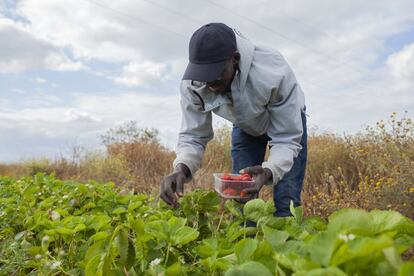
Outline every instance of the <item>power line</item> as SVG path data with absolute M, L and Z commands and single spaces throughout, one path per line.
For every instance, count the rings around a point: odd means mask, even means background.
M 338 63 L 343 65 L 347 65 L 347 63 L 338 60 L 319 51 L 309 47 L 305 45 L 299 41 L 286 36 L 283 33 L 277 32 L 260 23 L 249 18 L 243 15 L 235 13 L 226 7 L 220 5 L 212 1 L 206 0 L 211 4 L 227 11 L 260 27 L 265 29 L 270 32 L 274 33 L 276 35 L 300 45 L 301 46 L 324 57 L 330 59 L 334 59 Z M 102 8 L 109 10 L 118 14 L 152 27 L 187 39 L 187 37 L 182 34 L 163 27 L 152 23 L 135 16 L 129 14 L 111 7 L 102 3 L 91 0 L 85 0 L 85 1 Z M 179 12 L 166 6 L 161 5 L 150 0 L 143 0 L 169 12 L 185 18 L 198 24 L 202 25 L 203 23 L 193 18 L 189 17 L 185 14 Z M 311 80 L 306 81 L 306 82 L 316 87 L 322 87 Z
M 297 25 L 301 25 L 306 27 L 309 29 L 316 31 L 316 32 L 321 34 L 333 42 L 337 43 L 341 43 L 340 42 L 337 37 L 331 35 L 325 31 L 293 16 L 281 10 L 278 10 L 278 14 L 281 15 L 288 20 L 297 24 Z M 366 73 L 370 75 L 374 74 L 370 71 L 364 68 L 358 68 L 354 66 L 352 66 L 352 67 L 357 69 L 358 71 Z M 271 7 L 268 2 L 270 1 L 260 1 L 260 3 L 268 8 L 272 8 Z M 341 67 L 341 66 L 338 67 L 334 68 L 334 70 L 329 71 L 328 75 L 329 74 L 333 72 L 337 69 Z M 353 49 L 349 48 L 348 47 L 348 51 L 353 51 Z M 345 64 L 349 64 L 349 62 L 345 61 Z
M 205 22 L 202 22 L 193 18 L 192 18 L 185 14 L 177 11 L 166 6 L 161 5 L 151 0 L 142 0 L 149 3 L 157 7 L 179 16 L 187 19 L 190 21 L 192 21 L 201 25 L 205 24 Z M 312 81 L 307 80 L 304 82 L 320 89 L 325 89 L 318 84 Z
M 205 23 L 190 17 L 186 14 L 180 12 L 169 7 L 162 5 L 151 0 L 142 0 L 149 3 L 153 5 L 170 13 L 172 13 L 188 20 L 196 23 L 200 25 L 202 25 Z M 287 15 L 287 14 L 281 11 L 279 11 L 279 13 L 283 13 L 283 16 L 293 22 L 301 24 L 318 32 L 323 34 L 331 39 L 335 39 L 337 42 L 337 39 L 331 36 L 322 30 L 319 29 L 313 26 L 303 22 L 297 19 Z M 333 58 L 335 57 L 328 56 L 319 51 L 316 50 L 318 54 L 322 54 L 324 57 Z M 263 1 L 259 1 L 267 7 L 269 7 L 268 3 Z M 343 65 L 347 64 L 346 62 L 342 62 L 338 60 L 335 60 L 336 62 L 343 63 Z M 219 5 L 211 1 L 209 1 L 210 3 L 214 5 L 219 6 Z M 286 39 L 292 40 L 286 36 L 283 37 Z M 304 46 L 304 43 L 299 45 Z M 263 27 L 265 26 L 260 26 Z
M 319 33 L 325 35 L 323 36 L 330 38 L 328 39 L 334 40 L 337 42 L 339 42 L 337 38 L 331 35 L 325 31 L 308 23 L 293 16 L 281 10 L 278 10 L 277 14 L 281 15 L 291 21 L 301 25 L 305 26 L 309 29 L 311 29 Z M 269 1 L 260 1 L 260 3 L 270 9 L 271 8 L 273 8 L 269 5 Z
M 284 39 L 294 43 L 314 53 L 324 57 L 327 59 L 332 60 L 341 65 L 342 66 L 347 66 L 351 67 L 355 70 L 361 71 L 361 68 L 357 68 L 348 62 L 345 62 L 337 59 L 336 57 L 328 55 L 318 50 L 313 48 L 306 45 L 300 41 L 289 37 L 282 33 L 274 30 L 242 14 L 234 12 L 234 11 L 224 6 L 210 0 L 206 0 L 206 2 L 221 9 L 225 10 L 230 13 L 234 15 L 252 23 Z
M 332 59 L 338 62 L 339 63 L 343 63 L 343 62 L 336 59 L 335 57 L 327 55 L 324 53 L 316 49 L 310 47 L 304 44 L 298 40 L 291 38 L 280 32 L 274 30 L 246 16 L 239 13 L 237 13 L 226 7 L 210 0 L 205 1 L 217 7 L 225 10 L 234 15 L 250 22 L 274 34 L 286 40 L 290 41 L 303 47 L 311 51 L 328 59 Z
M 204 25 L 204 22 L 200 21 L 190 17 L 186 14 L 182 13 L 168 7 L 155 2 L 150 0 L 142 0 L 153 5 L 157 7 L 167 11 L 176 15 L 184 18 L 190 21 L 192 21 L 200 25 Z
M 182 34 L 163 27 L 152 23 L 137 17 L 116 9 L 104 4 L 90 0 L 83 0 L 101 8 L 109 10 L 123 16 L 133 20 L 136 21 L 140 22 L 142 24 L 147 25 L 160 30 L 185 38 L 187 38 L 186 36 Z

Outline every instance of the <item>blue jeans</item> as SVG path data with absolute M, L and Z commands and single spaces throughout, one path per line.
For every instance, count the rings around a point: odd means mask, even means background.
M 276 210 L 274 214 L 276 216 L 289 216 L 291 215 L 289 207 L 291 199 L 295 206 L 295 207 L 301 205 L 301 194 L 305 173 L 307 158 L 307 137 L 306 116 L 304 112 L 302 112 L 303 135 L 300 144 L 302 145 L 302 149 L 299 154 L 294 160 L 294 163 L 290 171 L 285 174 L 284 176 L 273 189 L 273 197 Z M 262 164 L 264 160 L 266 148 L 270 139 L 266 134 L 261 136 L 252 136 L 246 133 L 241 129 L 233 125 L 232 138 L 232 148 L 231 152 L 232 158 L 232 169 L 233 173 L 237 173 L 242 169 L 248 167 Z

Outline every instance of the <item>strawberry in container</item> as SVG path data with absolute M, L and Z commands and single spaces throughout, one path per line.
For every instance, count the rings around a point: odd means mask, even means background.
M 254 181 L 249 174 L 241 174 L 218 173 L 214 173 L 215 183 L 215 189 L 217 193 L 224 198 L 233 199 L 239 199 L 248 197 L 243 193 L 244 189 L 254 186 Z

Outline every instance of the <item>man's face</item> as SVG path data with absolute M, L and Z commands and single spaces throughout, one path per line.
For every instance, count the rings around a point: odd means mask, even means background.
M 207 88 L 214 93 L 221 94 L 230 91 L 231 84 L 233 80 L 237 67 L 239 56 L 235 56 L 230 59 L 226 62 L 225 67 L 223 71 L 217 80 L 211 82 L 207 82 Z

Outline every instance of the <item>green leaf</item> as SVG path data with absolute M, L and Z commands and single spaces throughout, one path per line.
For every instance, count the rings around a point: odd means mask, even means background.
M 121 229 L 115 239 L 115 245 L 119 252 L 120 256 L 120 257 L 119 261 L 122 266 L 125 266 L 127 261 L 128 255 L 129 244 L 128 237 L 128 233 L 125 229 Z
M 145 225 L 144 221 L 140 218 L 139 218 L 132 220 L 130 224 L 131 224 L 131 228 L 136 232 L 136 235 L 143 235 L 145 232 Z
M 96 204 L 93 202 L 90 202 L 86 203 L 84 206 L 83 204 L 82 210 L 92 209 L 92 208 L 96 207 Z
M 391 264 L 394 269 L 398 270 L 402 263 L 402 260 L 395 247 L 391 247 L 383 249 L 383 252 L 385 257 L 389 263 L 390 264 Z
M 274 247 L 272 248 L 276 248 L 286 242 L 286 241 L 289 237 L 289 235 L 286 231 L 282 231 L 274 229 L 271 228 L 263 224 L 262 229 L 265 239 Z
M 275 207 L 274 202 L 273 200 L 269 200 L 265 202 L 264 211 L 267 215 L 273 215 L 276 210 Z
M 362 237 L 342 244 L 334 254 L 331 261 L 331 264 L 337 266 L 354 259 L 364 257 L 370 257 L 374 252 L 379 252 L 383 249 L 393 246 L 393 242 L 392 239 L 384 235 L 373 238 Z
M 89 238 L 92 241 L 98 241 L 106 238 L 110 235 L 107 232 L 103 231 L 99 232 L 98 232 L 93 235 Z
M 323 231 L 326 230 L 327 226 L 326 222 L 321 218 L 316 216 L 310 216 L 305 218 L 303 223 L 303 227 L 309 232 Z
M 239 218 L 243 215 L 242 214 L 240 209 L 236 207 L 236 202 L 233 200 L 226 200 L 225 202 L 225 206 L 226 210 L 228 210 L 231 214 L 237 218 Z
M 42 247 L 40 246 L 33 246 L 27 249 L 28 254 L 32 255 L 33 256 L 38 255 L 36 254 L 41 254 L 42 252 Z
M 128 212 L 126 208 L 122 207 L 119 207 L 115 209 L 112 211 L 112 214 L 116 214 L 114 215 L 126 213 Z
M 87 263 L 91 260 L 97 256 L 101 256 L 105 251 L 105 246 L 106 244 L 104 240 L 102 240 L 95 243 L 91 246 L 88 249 L 85 256 L 85 260 Z
M 255 199 L 249 201 L 245 204 L 243 209 L 243 213 L 247 219 L 257 222 L 260 218 L 266 215 L 265 208 L 265 202 L 261 199 Z
M 281 276 L 286 276 L 286 273 L 282 269 L 278 263 L 276 265 L 276 274 L 274 275 Z
M 146 232 L 153 236 L 155 238 L 167 241 L 169 240 L 169 226 L 167 222 L 160 220 L 156 220 L 158 221 L 152 221 L 146 224 L 145 224 L 144 228 Z
M 126 266 L 127 268 L 132 267 L 135 263 L 136 257 L 136 253 L 134 245 L 131 240 L 130 242 L 129 240 L 128 245 L 128 254 Z
M 328 230 L 334 232 L 345 232 L 363 235 L 374 235 L 374 224 L 372 216 L 367 212 L 363 210 L 355 209 L 343 209 L 336 212 L 329 216 Z
M 300 271 L 295 273 L 294 275 L 297 276 L 347 276 L 347 274 L 340 269 L 336 267 L 328 267 L 326 268 L 319 268 L 306 271 Z
M 102 276 L 103 272 L 103 263 L 102 258 L 103 260 L 104 256 L 98 255 L 96 255 L 88 262 L 85 268 L 85 276 Z
M 134 267 L 130 267 L 132 268 L 128 271 L 128 275 L 131 276 L 138 276 L 138 275 L 135 270 Z
M 58 227 L 60 228 L 56 228 L 55 231 L 60 234 L 67 235 L 72 235 L 76 232 L 72 229 L 70 229 L 63 227 Z
M 394 243 L 396 247 L 398 252 L 401 253 L 405 252 L 405 251 L 413 246 L 414 246 L 414 236 L 412 236 L 405 234 L 400 234 L 394 238 Z
M 406 217 L 395 211 L 390 211 L 374 210 L 369 213 L 373 220 L 374 230 L 376 234 L 391 231 L 397 231 L 405 234 L 414 235 L 414 222 Z
M 283 228 L 283 230 L 289 233 L 289 235 L 295 239 L 299 240 L 303 240 L 307 238 L 309 235 L 309 234 L 301 225 L 297 224 L 295 219 L 292 217 L 291 217 L 294 223 L 292 223 L 286 224 Z
M 183 218 L 179 218 L 174 216 L 170 218 L 168 222 L 169 228 L 170 233 L 173 234 L 179 229 L 184 226 L 185 226 L 187 220 Z
M 130 203 L 128 207 L 128 211 L 132 211 L 136 209 L 137 208 L 138 208 L 143 205 L 143 202 L 141 201 L 134 201 L 130 202 Z
M 184 226 L 179 229 L 173 234 L 171 235 L 171 239 L 174 244 L 177 244 L 184 245 L 194 240 L 199 236 L 199 232 L 197 230 L 187 226 Z
M 276 217 L 272 214 L 273 215 L 267 215 L 263 217 L 261 217 L 257 223 L 259 227 L 259 225 L 265 225 L 270 227 L 274 229 L 282 229 L 286 222 L 286 218 L 284 217 Z
M 260 263 L 254 261 L 250 261 L 237 266 L 235 266 L 229 269 L 225 274 L 225 276 L 256 276 L 260 275 L 261 276 L 272 276 L 272 274 L 267 267 Z
M 235 246 L 235 253 L 239 263 L 243 263 L 250 259 L 254 253 L 257 247 L 258 241 L 254 239 L 248 238 L 247 238 L 240 240 Z
M 198 198 L 195 203 L 196 207 L 198 211 L 209 212 L 214 212 L 218 210 L 220 199 L 216 192 L 211 191 L 201 190 Z
M 89 218 L 88 217 L 88 221 L 87 226 L 95 230 L 96 231 L 100 231 L 103 229 L 109 228 L 107 227 L 110 226 L 111 219 L 112 218 L 107 215 L 101 214 L 103 215 L 95 215 Z
M 213 238 L 209 239 L 206 239 L 201 242 L 201 244 L 196 247 L 196 251 L 199 256 L 203 258 L 207 258 L 217 254 L 218 252 L 218 244 L 217 239 Z
M 295 208 L 294 205 L 293 201 L 291 199 L 290 204 L 290 211 L 293 216 L 298 224 L 300 225 L 302 223 L 303 215 L 303 207 L 301 206 L 299 206 Z
M 311 260 L 324 266 L 328 266 L 330 262 L 332 255 L 340 243 L 337 232 L 320 232 L 313 236 L 311 240 L 308 242 L 307 249 L 310 254 Z
M 259 262 L 263 264 L 272 272 L 274 272 L 275 267 L 277 266 L 277 262 L 276 261 L 273 257 L 273 250 L 272 245 L 266 240 L 260 241 L 253 255 L 252 260 Z
M 406 262 L 402 264 L 398 272 L 398 276 L 413 276 L 414 274 L 414 262 Z
M 129 203 L 131 197 L 132 196 L 128 194 L 126 195 L 117 195 L 116 198 L 117 202 L 121 204 L 125 204 Z
M 85 230 L 86 228 L 85 224 L 81 223 L 79 224 L 73 229 L 74 233 L 75 233 Z
M 182 275 L 182 269 L 181 264 L 180 262 L 176 262 L 170 266 L 165 270 L 165 275 L 168 276 Z

